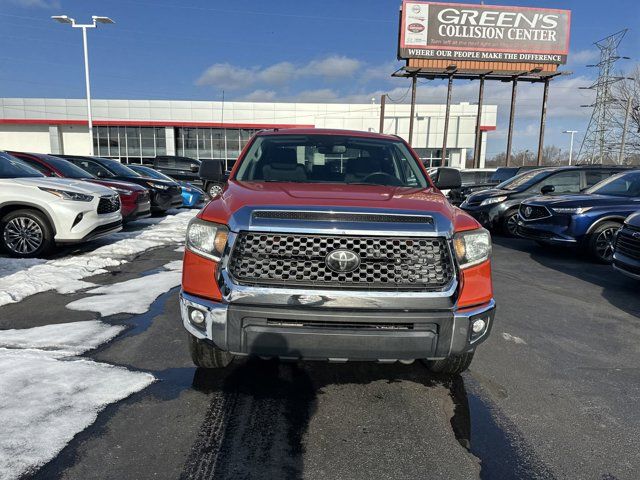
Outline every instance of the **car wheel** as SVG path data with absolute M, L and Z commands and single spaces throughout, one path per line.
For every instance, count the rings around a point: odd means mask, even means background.
M 425 360 L 424 363 L 431 372 L 436 373 L 448 374 L 452 375 L 459 374 L 467 370 L 472 362 L 474 355 L 474 351 L 470 351 L 459 355 L 453 355 L 447 358 L 439 360 Z
M 222 193 L 223 187 L 221 184 L 215 183 L 210 183 L 207 188 L 207 192 L 211 198 L 214 198 L 218 196 Z
M 232 361 L 235 356 L 216 347 L 212 344 L 204 340 L 196 338 L 196 337 L 188 333 L 189 341 L 189 349 L 193 363 L 198 367 L 210 369 L 217 369 L 227 367 Z
M 614 249 L 615 234 L 622 224 L 615 222 L 604 222 L 597 226 L 589 236 L 588 247 L 589 252 L 594 259 L 601 263 L 608 264 L 612 262 Z
M 12 212 L 4 216 L 0 222 L 0 242 L 5 250 L 9 252 L 12 256 L 24 258 L 35 257 L 43 255 L 53 247 L 53 230 L 48 220 L 44 215 L 37 211 L 28 209 L 23 209 Z
M 514 209 L 506 212 L 503 219 L 502 226 L 503 232 L 507 235 L 514 237 L 518 236 L 517 232 L 518 212 L 519 211 Z

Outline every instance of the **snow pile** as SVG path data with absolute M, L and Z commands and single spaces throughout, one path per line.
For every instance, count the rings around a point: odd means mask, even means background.
M 47 261 L 2 258 L 0 273 L 0 306 L 10 303 L 18 302 L 31 295 L 50 290 L 57 290 L 61 293 L 71 293 L 92 286 L 80 279 L 106 272 L 106 268 L 120 265 L 127 262 L 126 258 L 152 248 L 184 242 L 187 223 L 198 212 L 190 210 L 180 212 L 155 223 L 149 222 L 147 229 L 131 232 L 119 232 L 108 237 L 112 242 L 93 251 L 69 257 Z
M 130 371 L 124 368 L 73 357 L 114 337 L 123 327 L 110 326 L 98 321 L 88 321 L 0 332 L 0 423 L 2 430 L 0 437 L 0 478 L 10 480 L 28 475 L 56 456 L 75 435 L 93 423 L 96 419 L 99 411 L 109 404 L 120 400 L 144 388 L 154 381 L 154 377 L 146 373 Z
M 16 349 L 35 349 L 44 350 L 49 354 L 57 356 L 66 356 L 79 355 L 109 341 L 126 327 L 120 325 L 116 326 L 107 324 L 98 320 L 87 321 L 48 325 L 26 329 L 0 330 L 0 347 Z
M 174 261 L 165 265 L 166 270 L 142 277 L 110 285 L 103 286 L 87 291 L 92 295 L 67 304 L 67 308 L 73 310 L 99 312 L 103 317 L 120 313 L 139 314 L 147 312 L 154 301 L 162 294 L 179 285 L 181 280 L 181 261 Z

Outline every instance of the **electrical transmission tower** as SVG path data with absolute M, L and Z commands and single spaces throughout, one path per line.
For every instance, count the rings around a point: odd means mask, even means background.
M 616 163 L 618 159 L 618 150 L 620 143 L 620 132 L 618 127 L 619 123 L 616 117 L 620 111 L 619 101 L 615 97 L 613 90 L 613 85 L 625 78 L 614 74 L 614 65 L 619 60 L 629 58 L 618 56 L 618 46 L 627 32 L 627 28 L 594 43 L 600 51 L 600 62 L 588 67 L 598 67 L 599 73 L 597 81 L 592 85 L 583 89 L 595 90 L 596 94 L 595 104 L 583 106 L 593 108 L 591 117 L 579 151 L 578 159 L 584 163 Z

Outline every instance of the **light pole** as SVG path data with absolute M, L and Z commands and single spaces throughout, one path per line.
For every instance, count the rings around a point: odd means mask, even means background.
M 84 59 L 86 91 L 87 113 L 91 156 L 95 155 L 93 136 L 93 125 L 91 105 L 90 79 L 89 72 L 88 50 L 87 41 L 87 28 L 96 28 L 98 23 L 107 24 L 114 24 L 115 22 L 108 17 L 98 16 L 92 16 L 92 23 L 88 24 L 77 24 L 75 19 L 71 18 L 66 15 L 60 15 L 58 16 L 51 16 L 52 19 L 60 23 L 69 24 L 74 28 L 82 28 Z
M 578 131 L 572 130 L 567 130 L 562 132 L 570 134 L 570 140 L 569 159 L 569 165 L 571 165 L 572 161 L 572 157 L 574 138 L 574 134 L 579 132 Z

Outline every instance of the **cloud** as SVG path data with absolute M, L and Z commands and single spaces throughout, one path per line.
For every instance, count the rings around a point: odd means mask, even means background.
M 337 92 L 331 89 L 325 88 L 322 89 L 308 90 L 297 93 L 293 99 L 294 100 L 299 102 L 322 103 L 332 103 L 341 101 L 338 96 Z
M 58 0 L 3 0 L 5 1 L 0 3 L 6 3 L 26 8 L 41 8 L 50 9 L 59 8 L 62 6 Z
M 268 102 L 276 100 L 277 93 L 272 90 L 267 90 L 259 89 L 251 92 L 240 98 L 243 100 L 251 102 Z
M 286 85 L 303 78 L 318 78 L 328 81 L 336 81 L 342 79 L 352 78 L 363 64 L 361 61 L 343 56 L 330 56 L 323 59 L 311 61 L 305 64 L 295 64 L 284 61 L 265 67 L 254 67 L 248 68 L 225 63 L 217 63 L 207 68 L 194 83 L 200 86 L 213 86 L 219 88 L 231 90 L 239 90 L 248 88 L 252 86 L 273 85 Z
M 574 52 L 571 52 L 568 57 L 568 63 L 571 65 L 576 65 L 584 66 L 584 64 L 591 63 L 599 59 L 600 55 L 599 51 L 595 49 L 585 49 Z

